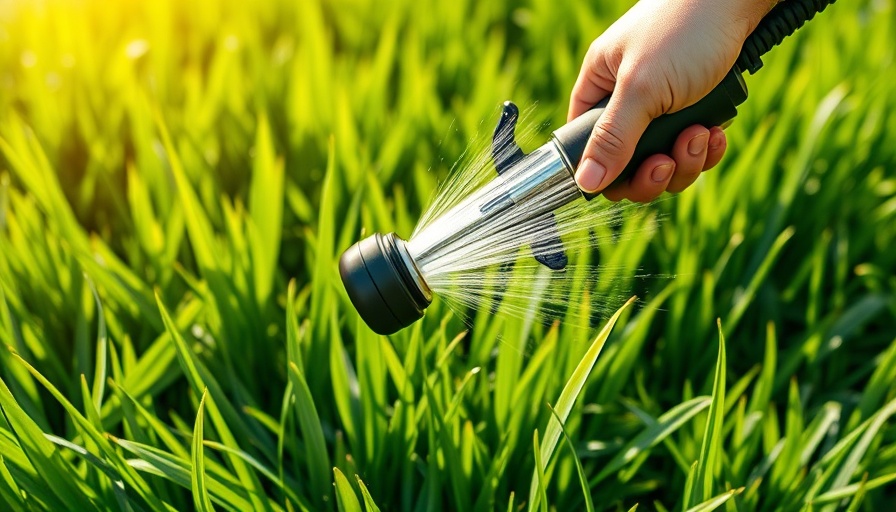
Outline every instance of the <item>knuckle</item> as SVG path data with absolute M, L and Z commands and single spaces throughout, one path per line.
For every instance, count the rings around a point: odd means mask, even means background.
M 603 47 L 599 39 L 595 39 L 590 45 L 586 53 L 584 61 L 584 68 L 590 73 L 595 74 L 599 69 L 599 63 L 601 60 L 601 56 L 603 52 Z
M 709 153 L 710 152 L 716 153 L 720 151 L 724 151 L 727 145 L 727 141 L 724 132 L 718 131 L 719 132 L 711 131 L 710 136 L 710 140 L 708 146 Z
M 629 92 L 636 96 L 641 98 L 650 97 L 654 94 L 655 84 L 653 80 L 648 77 L 638 76 L 629 83 L 627 85 Z
M 652 94 L 656 88 L 657 82 L 654 73 L 645 67 L 640 67 L 635 69 L 627 70 L 624 77 L 621 81 L 626 89 L 631 93 L 642 96 Z
M 606 34 L 602 34 L 591 42 L 585 56 L 593 60 L 603 55 L 615 53 L 616 45 L 612 39 L 607 39 Z
M 651 69 L 646 66 L 628 70 L 620 79 L 620 89 L 628 96 L 633 99 L 645 109 L 652 119 L 671 110 L 674 101 L 674 95 L 668 80 L 662 71 Z
M 611 124 L 606 126 L 598 125 L 592 132 L 590 138 L 590 144 L 597 148 L 611 158 L 619 158 L 624 157 L 627 153 L 627 145 L 620 130 L 615 126 Z

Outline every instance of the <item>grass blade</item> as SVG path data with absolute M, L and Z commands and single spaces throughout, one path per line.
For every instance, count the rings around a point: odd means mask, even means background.
M 737 488 L 729 491 L 705 501 L 687 510 L 687 512 L 709 512 L 716 509 L 726 503 L 733 497 L 743 492 L 743 488 Z
M 45 438 L 44 434 L 39 428 L 18 405 L 4 381 L 0 378 L 0 410 L 11 427 L 21 447 L 34 467 L 42 477 L 54 483 L 49 488 L 56 497 L 64 503 L 78 510 L 99 510 L 93 500 L 96 494 L 80 481 L 74 468 L 62 457 L 54 444 Z
M 625 465 L 633 460 L 640 454 L 658 444 L 692 418 L 711 404 L 712 400 L 710 397 L 697 397 L 674 407 L 662 415 L 637 436 L 626 444 L 619 452 L 601 471 L 590 484 L 594 486 L 605 478 L 617 472 Z
M 584 469 L 576 451 L 575 446 L 572 440 L 569 436 L 562 422 L 560 422 L 556 412 L 553 408 L 549 407 L 553 417 L 557 418 L 560 423 L 562 434 L 573 456 L 583 493 L 587 512 L 592 512 L 595 510 L 591 495 L 591 489 Z
M 193 433 L 192 448 L 191 486 L 195 505 L 197 510 L 201 512 L 209 512 L 214 510 L 209 497 L 206 480 L 205 462 L 203 440 L 203 430 L 205 402 L 207 397 L 207 388 L 203 393 L 199 404 Z
M 366 512 L 380 512 L 379 508 L 376 504 L 366 486 L 358 475 L 356 475 L 356 480 L 361 491 L 363 499 Z
M 96 359 L 92 394 L 95 407 L 97 411 L 102 410 L 102 403 L 104 395 L 107 367 L 108 338 L 103 307 L 95 287 L 89 278 L 85 278 L 95 300 L 97 321 L 98 325 L 97 330 Z
M 178 360 L 193 390 L 197 395 L 201 395 L 207 388 L 211 399 L 208 403 L 208 412 L 213 425 L 223 444 L 235 448 L 239 447 L 235 437 L 231 431 L 231 427 L 245 427 L 236 412 L 226 399 L 216 380 L 198 360 L 185 342 L 158 295 L 157 303 L 167 331 L 177 349 Z M 263 493 L 257 478 L 245 462 L 238 457 L 229 454 L 228 458 L 241 482 L 246 486 L 254 508 L 269 509 L 269 505 L 258 497 Z M 239 437 L 246 439 L 252 437 L 244 430 Z M 219 399 L 221 404 L 219 409 Z
M 289 378 L 292 383 L 296 400 L 295 410 L 300 430 L 304 439 L 307 452 L 305 457 L 311 486 L 315 502 L 323 502 L 329 495 L 329 488 L 330 482 L 323 477 L 329 473 L 330 464 L 320 420 L 315 406 L 313 397 L 302 373 L 294 363 L 289 364 Z
M 121 439 L 113 440 L 125 450 L 137 456 L 137 459 L 129 459 L 128 464 L 136 470 L 165 478 L 187 490 L 192 490 L 192 467 L 189 461 L 153 447 Z M 224 482 L 208 474 L 206 481 L 211 500 L 226 509 L 235 512 L 239 512 L 253 509 L 246 490 L 230 481 Z
M 721 457 L 722 447 L 722 429 L 724 417 L 726 365 L 725 341 L 722 329 L 721 321 L 718 321 L 719 337 L 719 350 L 713 386 L 712 402 L 709 407 L 708 417 L 704 434 L 694 481 L 695 491 L 688 506 L 695 506 L 702 502 L 708 502 L 712 496 L 716 466 Z
M 594 340 L 565 385 L 555 407 L 556 417 L 552 417 L 545 432 L 541 447 L 540 459 L 545 463 L 549 462 L 553 454 L 561 434 L 560 421 L 566 421 L 578 396 L 582 389 L 604 345 L 621 313 L 634 302 L 636 297 L 632 297 L 609 319 L 604 327 Z M 530 487 L 530 499 L 529 510 L 533 511 L 539 506 L 540 495 L 537 491 L 537 486 L 541 481 L 537 479 L 537 473 L 545 471 L 546 467 L 538 463 Z
M 812 500 L 813 505 L 836 502 L 840 501 L 856 494 L 861 490 L 869 491 L 888 484 L 896 480 L 896 473 L 892 473 L 863 482 L 848 485 L 825 493 Z
M 533 503 L 529 505 L 531 511 L 536 505 L 540 505 L 542 512 L 547 512 L 548 508 L 545 484 L 546 480 L 545 476 L 544 469 L 539 442 L 538 430 L 536 429 L 533 436 L 533 451 L 535 462 L 536 473 L 533 483 L 536 487 L 538 500 L 537 504 Z
M 338 468 L 333 468 L 336 491 L 337 504 L 339 512 L 363 512 L 362 508 L 355 492 L 350 483 Z
M 263 304 L 268 300 L 274 280 L 281 241 L 284 192 L 284 160 L 276 156 L 268 117 L 263 113 L 258 119 L 255 143 L 255 155 L 249 194 L 249 209 L 254 229 L 250 233 L 257 233 L 256 239 L 251 246 L 256 293 L 256 298 L 259 304 Z
M 22 492 L 6 464 L 2 453 L 0 453 L 0 477 L 2 477 L 2 481 L 0 481 L 0 497 L 6 505 L 16 512 L 25 511 L 26 504 L 24 500 Z
M 104 461 L 82 447 L 62 438 L 49 434 L 45 434 L 45 437 L 53 443 L 71 450 L 83 458 L 93 466 L 101 471 L 108 476 L 112 483 L 112 486 L 119 509 L 127 511 L 134 510 L 142 510 L 142 508 L 131 503 L 127 495 L 124 482 L 116 469 L 112 467 Z

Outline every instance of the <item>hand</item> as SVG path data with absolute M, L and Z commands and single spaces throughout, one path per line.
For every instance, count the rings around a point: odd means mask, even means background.
M 694 182 L 701 172 L 716 165 L 725 152 L 727 142 L 722 128 L 694 125 L 684 130 L 677 139 L 670 155 L 659 154 L 648 157 L 629 180 L 609 186 L 627 165 L 641 136 L 650 122 L 663 114 L 678 111 L 699 101 L 715 87 L 732 67 L 746 38 L 773 5 L 773 0 L 641 0 L 591 44 L 572 92 L 568 120 L 577 117 L 608 95 L 612 95 L 592 134 L 576 173 L 576 181 L 583 190 L 590 192 L 604 191 L 604 196 L 615 201 L 625 198 L 639 202 L 650 202 L 664 191 L 679 192 Z

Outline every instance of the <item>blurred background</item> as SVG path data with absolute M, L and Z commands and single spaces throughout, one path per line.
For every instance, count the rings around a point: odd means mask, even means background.
M 386 340 L 366 330 L 343 293 L 334 262 L 345 247 L 371 231 L 409 234 L 436 187 L 471 143 L 489 136 L 502 101 L 512 99 L 525 110 L 531 150 L 565 121 L 568 96 L 589 43 L 633 4 L 630 0 L 560 1 L 279 0 L 266 2 L 194 1 L 0 1 L 0 315 L 0 375 L 5 383 L 1 502 L 14 509 L 105 508 L 200 508 L 202 494 L 189 484 L 198 462 L 190 456 L 199 399 L 207 386 L 206 461 L 214 505 L 232 509 L 351 509 L 350 492 L 387 510 L 507 510 L 530 502 L 535 428 L 543 434 L 560 391 L 590 345 L 594 331 L 479 315 L 468 328 L 437 300 L 422 323 Z M 709 467 L 708 497 L 744 488 L 724 505 L 731 510 L 797 510 L 810 502 L 880 511 L 894 496 L 888 484 L 896 473 L 896 433 L 888 421 L 896 394 L 896 143 L 896 14 L 892 0 L 839 1 L 767 56 L 762 71 L 746 78 L 751 95 L 728 132 L 729 150 L 723 162 L 688 191 L 649 207 L 658 228 L 599 250 L 614 269 L 601 278 L 627 296 L 637 292 L 641 303 L 624 314 L 566 423 L 569 440 L 550 461 L 545 496 L 555 510 L 585 509 L 585 486 L 597 510 L 627 510 L 633 505 L 688 510 L 691 462 Z M 725 397 L 718 452 L 701 453 L 710 397 Z M 712 385 L 718 364 L 727 367 L 727 392 Z M 717 317 L 726 341 L 727 359 L 719 359 Z M 64 444 L 66 439 L 104 461 L 105 466 Z M 60 397 L 66 397 L 87 420 L 82 424 Z M 114 474 L 127 483 L 123 499 Z

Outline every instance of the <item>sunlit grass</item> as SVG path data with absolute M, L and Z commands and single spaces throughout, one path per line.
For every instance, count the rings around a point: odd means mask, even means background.
M 888 510 L 896 481 L 896 249 L 896 89 L 896 14 L 892 0 L 837 3 L 767 57 L 729 134 L 729 152 L 722 164 L 679 197 L 650 206 L 659 228 L 600 248 L 600 262 L 613 269 L 599 289 L 642 297 L 615 317 L 546 325 L 478 311 L 470 330 L 438 300 L 420 323 L 386 339 L 367 330 L 341 289 L 335 263 L 341 250 L 373 230 L 408 236 L 438 183 L 474 137 L 488 137 L 500 102 L 509 98 L 530 109 L 527 126 L 560 125 L 581 58 L 590 41 L 626 9 L 629 2 L 375 2 L 368 0 L 240 2 L 82 2 L 0 2 L 0 343 L 0 510 L 521 510 L 738 510 Z

